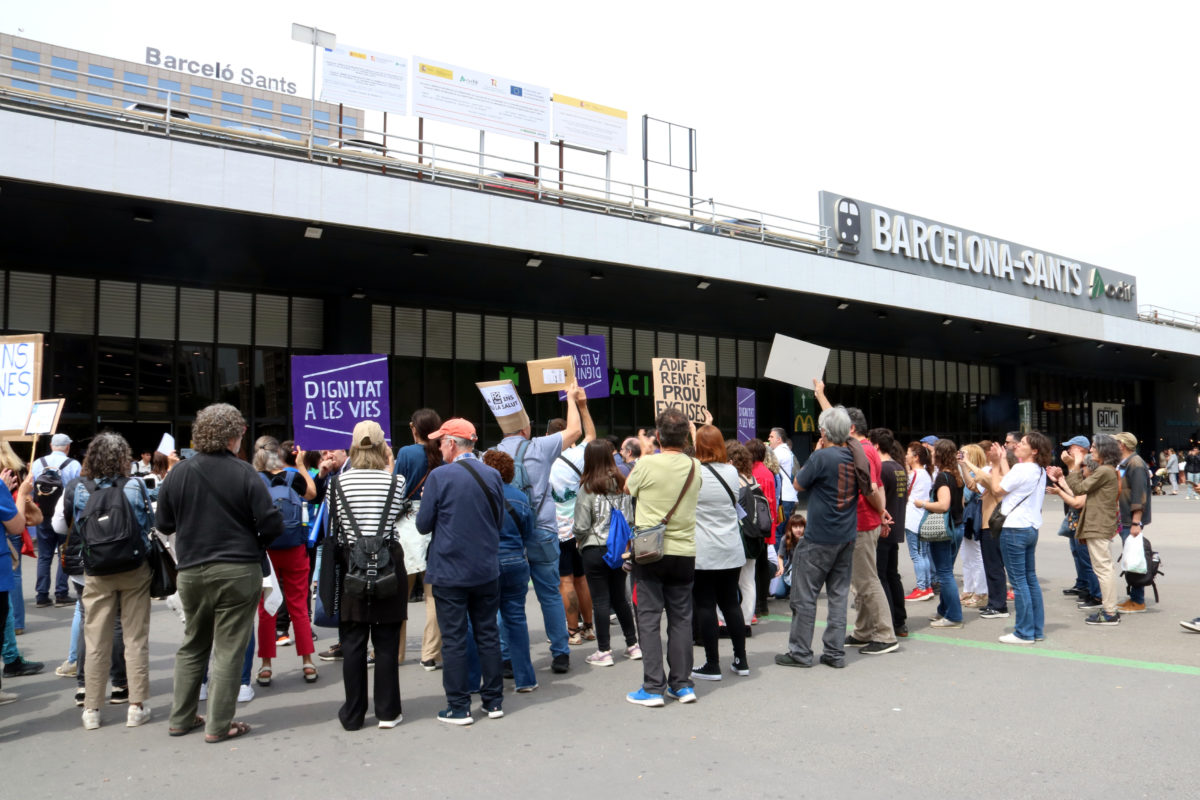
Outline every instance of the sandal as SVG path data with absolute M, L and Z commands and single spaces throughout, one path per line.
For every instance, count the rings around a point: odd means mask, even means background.
M 270 687 L 273 673 L 271 668 L 265 667 L 259 670 L 256 680 L 257 684 L 262 687 Z
M 597 637 L 594 631 L 593 625 L 591 623 L 582 625 L 580 631 L 584 640 L 587 641 L 595 641 Z
M 225 740 L 237 738 L 246 734 L 251 730 L 250 726 L 246 723 L 234 721 L 230 723 L 230 728 L 226 733 L 218 735 L 205 735 L 205 743 L 218 743 Z
M 170 736 L 175 737 L 186 735 L 192 731 L 205 725 L 205 720 L 203 716 L 197 715 L 194 719 L 189 727 L 181 729 L 169 728 L 168 732 Z
M 319 675 L 315 666 L 311 665 L 305 665 L 303 668 L 303 674 L 305 682 L 310 683 L 315 683 L 318 679 Z
M 573 631 L 569 631 L 569 645 L 583 645 L 583 635 L 578 629 Z

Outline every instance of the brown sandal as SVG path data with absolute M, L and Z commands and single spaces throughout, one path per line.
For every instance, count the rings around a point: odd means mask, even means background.
M 189 727 L 182 729 L 169 728 L 168 732 L 170 736 L 175 737 L 186 735 L 192 731 L 205 725 L 205 721 L 204 717 L 197 715 L 194 719 Z
M 230 728 L 226 733 L 218 735 L 205 735 L 205 743 L 218 743 L 225 740 L 237 738 L 246 734 L 251 730 L 250 726 L 246 723 L 234 721 L 230 723 Z

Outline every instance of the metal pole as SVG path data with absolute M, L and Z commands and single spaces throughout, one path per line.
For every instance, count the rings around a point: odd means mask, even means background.
M 611 199 L 611 151 L 605 151 L 605 196 L 606 200 Z
M 388 120 L 386 110 L 383 113 L 383 155 L 386 159 L 387 153 L 387 143 L 388 139 L 387 124 Z M 382 174 L 386 174 L 386 163 L 381 168 Z
M 649 178 L 648 173 L 649 169 L 648 148 L 648 115 L 644 114 L 642 120 L 643 152 L 644 180 L 643 179 L 644 201 L 644 206 L 648 208 L 649 204 L 648 197 L 648 188 Z
M 418 164 L 423 165 L 424 161 L 423 157 L 424 139 L 424 121 L 423 117 L 418 117 Z M 423 173 L 419 170 L 417 174 L 418 180 L 423 180 Z
M 564 159 L 564 145 L 563 140 L 560 139 L 558 143 L 559 157 L 559 193 L 558 204 L 563 205 L 563 200 L 562 193 L 564 189 L 563 177 Z
M 479 137 L 479 169 L 481 176 L 484 172 L 484 161 L 485 139 L 485 131 L 480 130 Z
M 310 154 L 314 144 L 315 134 L 315 102 L 317 51 L 317 33 L 315 25 L 313 29 L 312 50 L 312 77 L 310 107 L 310 129 L 309 146 Z
M 539 146 L 539 142 L 536 141 L 533 143 L 534 147 L 534 175 L 535 179 L 540 177 L 540 165 Z
M 694 129 L 689 129 L 689 139 L 688 154 L 689 160 L 688 164 L 689 186 L 689 217 L 693 216 L 694 204 Z M 689 222 L 689 229 L 694 230 L 695 226 L 693 222 Z

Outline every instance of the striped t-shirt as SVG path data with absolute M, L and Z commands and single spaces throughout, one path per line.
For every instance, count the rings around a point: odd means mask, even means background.
M 396 520 L 402 509 L 405 480 L 403 476 L 395 476 L 387 470 L 364 470 L 352 469 L 338 475 L 336 479 L 363 535 L 373 535 L 377 533 L 393 477 L 396 482 L 396 493 L 389 513 L 386 534 L 389 538 L 396 538 Z M 329 494 L 338 524 L 342 532 L 342 543 L 348 545 L 353 543 L 357 537 L 349 521 L 349 517 L 339 495 L 331 489 Z

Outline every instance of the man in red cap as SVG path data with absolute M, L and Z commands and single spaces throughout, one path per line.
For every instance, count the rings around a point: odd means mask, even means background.
M 466 419 L 451 418 L 428 437 L 438 442 L 445 465 L 428 473 L 415 525 L 421 534 L 433 534 L 428 553 L 426 579 L 436 601 L 436 613 L 442 636 L 443 684 L 449 706 L 438 713 L 438 720 L 457 725 L 471 725 L 470 698 L 472 688 L 479 688 L 482 704 L 490 719 L 502 717 L 503 686 L 502 661 L 497 620 L 500 599 L 498 550 L 501 521 L 504 510 L 503 485 L 499 472 L 483 463 L 474 453 L 476 430 Z M 482 687 L 469 686 L 468 643 L 468 618 L 472 627 L 482 673 Z

